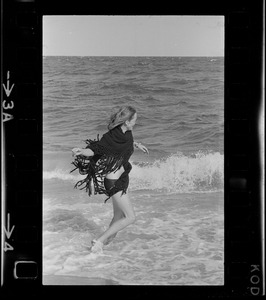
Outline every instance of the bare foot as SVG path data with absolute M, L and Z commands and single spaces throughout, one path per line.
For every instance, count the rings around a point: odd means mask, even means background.
M 97 240 L 93 240 L 92 243 L 91 251 L 94 253 L 102 253 L 103 251 L 103 243 Z

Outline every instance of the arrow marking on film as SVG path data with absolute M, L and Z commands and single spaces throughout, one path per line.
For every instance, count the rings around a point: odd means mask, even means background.
M 10 89 L 9 82 L 10 73 L 8 70 L 7 75 L 7 85 L 6 87 L 4 83 L 3 82 L 3 87 L 7 96 L 8 97 L 9 97 L 15 84 L 12 84 L 11 88 Z
M 10 228 L 10 215 L 8 212 L 7 219 L 7 231 L 5 227 L 4 226 L 4 231 L 7 237 L 7 239 L 11 239 L 10 238 L 15 227 L 15 225 L 12 226 L 11 231 Z

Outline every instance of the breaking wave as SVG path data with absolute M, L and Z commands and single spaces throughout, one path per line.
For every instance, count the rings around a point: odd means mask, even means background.
M 224 172 L 224 156 L 218 152 L 206 154 L 199 152 L 198 153 L 190 156 L 185 156 L 182 154 L 178 154 L 172 155 L 165 159 L 156 161 L 151 164 L 133 164 L 133 168 L 131 174 L 131 189 L 140 190 L 144 189 L 155 190 L 165 190 L 168 192 L 190 192 L 213 191 L 219 191 L 223 190 Z

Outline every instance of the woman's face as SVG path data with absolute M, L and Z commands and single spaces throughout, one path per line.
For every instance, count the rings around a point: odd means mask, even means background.
M 137 117 L 137 113 L 135 113 L 130 121 L 126 121 L 126 125 L 128 130 L 132 130 L 136 123 Z

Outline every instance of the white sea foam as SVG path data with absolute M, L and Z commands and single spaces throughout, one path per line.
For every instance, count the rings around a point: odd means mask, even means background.
M 213 191 L 222 190 L 224 177 L 224 156 L 219 153 L 207 153 L 199 152 L 192 156 L 187 156 L 180 154 L 172 155 L 163 160 L 156 161 L 151 164 L 147 164 L 146 166 L 134 165 L 131 175 L 131 188 L 136 190 L 145 189 L 158 190 L 162 189 L 171 192 L 188 192 Z
M 43 180 L 60 179 L 58 180 L 69 181 L 75 182 L 84 178 L 85 177 L 81 175 L 76 173 L 74 174 L 60 168 L 56 168 L 56 169 L 48 171 L 44 171 L 43 174 Z

